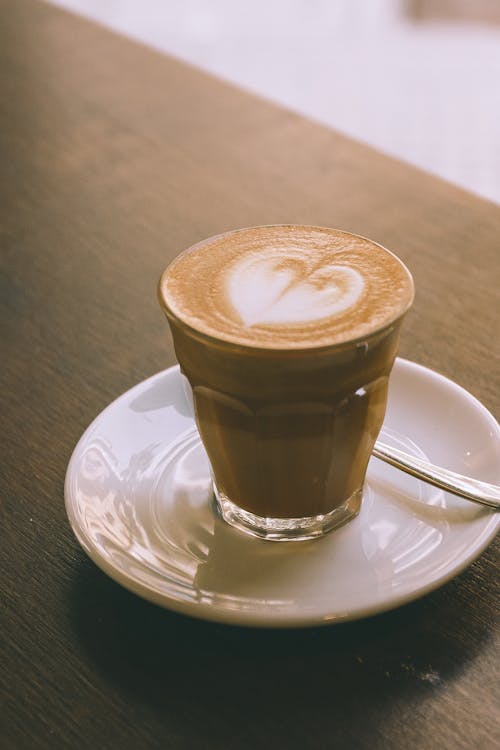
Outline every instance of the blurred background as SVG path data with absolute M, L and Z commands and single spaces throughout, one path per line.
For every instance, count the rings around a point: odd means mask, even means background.
M 186 61 L 253 92 L 277 102 L 359 140 L 500 204 L 500 0 L 49 0 L 55 4 L 95 20 L 119 32 Z

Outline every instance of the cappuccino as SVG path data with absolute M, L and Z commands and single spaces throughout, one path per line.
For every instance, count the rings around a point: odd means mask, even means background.
M 359 510 L 367 463 L 384 417 L 388 379 L 398 347 L 400 322 L 413 300 L 413 282 L 407 269 L 393 254 L 370 240 L 337 230 L 303 226 L 285 225 L 240 230 L 211 238 L 182 253 L 163 273 L 158 294 L 171 328 L 178 360 L 193 392 L 197 424 L 213 470 L 214 488 L 220 513 L 229 523 L 257 536 L 272 539 L 305 539 L 315 537 L 353 517 Z

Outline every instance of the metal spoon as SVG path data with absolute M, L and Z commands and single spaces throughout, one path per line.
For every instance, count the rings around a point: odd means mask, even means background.
M 423 480 L 439 488 L 464 498 L 492 508 L 496 510 L 500 510 L 500 486 L 491 484 L 459 474 L 450 470 L 439 467 L 427 461 L 415 457 L 377 440 L 372 453 L 376 457 L 396 467 L 413 476 Z

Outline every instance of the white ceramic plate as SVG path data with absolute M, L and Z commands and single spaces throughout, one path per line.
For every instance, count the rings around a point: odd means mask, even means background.
M 454 577 L 474 560 L 492 540 L 500 524 L 499 514 L 431 487 L 373 458 L 370 462 L 362 510 L 357 518 L 319 541 L 276 543 L 251 538 L 229 527 L 213 513 L 208 463 L 183 392 L 179 368 L 172 368 L 146 380 L 118 398 L 99 415 L 79 441 L 68 466 L 65 489 L 67 514 L 77 539 L 93 561 L 114 580 L 148 600 L 184 614 L 227 623 L 269 627 L 294 627 L 350 620 L 382 612 L 426 594 Z M 500 480 L 500 427 L 480 403 L 460 387 L 436 373 L 406 360 L 398 360 L 392 374 L 383 440 L 449 468 L 494 483 Z

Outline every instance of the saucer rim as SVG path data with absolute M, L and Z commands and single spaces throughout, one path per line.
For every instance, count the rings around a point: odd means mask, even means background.
M 385 613 L 424 597 L 453 580 L 477 560 L 495 538 L 500 525 L 500 515 L 493 510 L 484 509 L 485 517 L 490 516 L 481 532 L 475 539 L 472 547 L 458 562 L 451 564 L 445 572 L 433 577 L 411 591 L 364 607 L 358 607 L 338 613 L 326 613 L 322 615 L 316 612 L 300 615 L 300 605 L 294 613 L 289 610 L 285 612 L 264 610 L 232 610 L 220 605 L 185 601 L 155 590 L 129 576 L 106 559 L 86 532 L 75 512 L 70 489 L 71 478 L 78 462 L 78 453 L 81 446 L 100 421 L 122 400 L 126 400 L 133 390 L 144 388 L 150 383 L 167 375 L 174 377 L 181 371 L 179 365 L 174 365 L 152 375 L 129 388 L 113 400 L 92 420 L 75 445 L 67 466 L 64 485 L 64 499 L 66 512 L 71 529 L 80 546 L 94 564 L 114 581 L 127 590 L 145 600 L 173 612 L 196 619 L 227 625 L 267 629 L 292 629 L 316 627 L 359 620 Z M 489 410 L 471 393 L 454 381 L 432 369 L 408 359 L 398 357 L 394 364 L 407 370 L 418 370 L 424 375 L 432 378 L 453 389 L 472 404 L 490 424 L 494 434 L 500 441 L 500 426 Z M 306 542 L 296 542 L 296 544 L 320 544 L 322 539 Z M 278 544 L 255 539 L 257 544 Z

